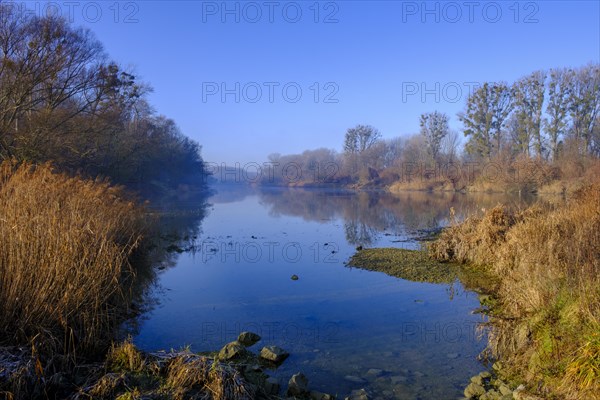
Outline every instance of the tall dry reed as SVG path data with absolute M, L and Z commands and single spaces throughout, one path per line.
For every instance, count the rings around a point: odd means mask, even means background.
M 0 318 L 0 337 L 3 342 L 23 344 L 30 343 L 40 351 L 74 355 L 79 350 L 81 355 L 101 347 L 117 321 L 126 297 L 122 284 L 133 272 L 128 259 L 139 243 L 144 225 L 143 213 L 134 203 L 126 198 L 122 189 L 111 186 L 106 182 L 88 180 L 56 173 L 50 164 L 36 166 L 6 161 L 0 164 Z

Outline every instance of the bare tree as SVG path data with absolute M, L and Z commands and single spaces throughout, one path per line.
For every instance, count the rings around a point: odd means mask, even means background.
M 519 141 L 521 144 L 521 151 L 528 154 L 531 142 L 538 157 L 542 157 L 544 149 L 542 132 L 541 127 L 545 88 L 546 73 L 542 71 L 537 71 L 527 76 L 522 78 L 514 84 L 515 96 L 515 104 L 516 108 L 515 112 L 519 128 Z
M 547 116 L 544 120 L 545 131 L 548 136 L 551 156 L 553 161 L 557 161 L 559 138 L 564 135 L 568 124 L 569 78 L 570 71 L 564 69 L 551 69 L 548 84 L 548 104 L 546 108 L 546 112 Z
M 101 66 L 105 59 L 101 44 L 92 35 L 89 30 L 72 28 L 64 19 L 56 17 L 33 17 L 6 4 L 0 4 L 0 152 L 3 157 L 21 155 L 15 150 L 19 149 L 25 156 L 36 148 L 42 148 L 53 139 L 48 136 L 54 134 L 55 130 L 82 113 L 90 111 L 99 101 L 103 94 L 101 82 Z
M 174 186 L 178 182 L 203 181 L 203 165 L 198 144 L 184 136 L 173 121 L 156 115 L 144 97 L 150 88 L 139 83 L 133 74 L 108 61 L 100 43 L 89 30 L 71 26 L 64 18 L 52 16 L 39 17 L 0 1 L 0 158 L 13 158 L 38 162 L 53 161 L 60 169 L 84 172 L 91 176 L 108 176 L 120 183 L 160 181 L 164 186 Z
M 434 112 L 422 114 L 420 118 L 421 135 L 425 138 L 428 154 L 434 162 L 438 160 L 438 155 L 440 151 L 441 143 L 444 138 L 448 134 L 449 128 L 448 122 L 449 118 L 446 114 L 435 111 Z
M 441 142 L 441 153 L 446 156 L 448 163 L 453 163 L 456 159 L 458 155 L 458 151 L 460 144 L 460 138 L 459 133 L 455 130 L 449 130 L 447 135 L 443 139 Z
M 356 127 L 348 129 L 345 136 L 344 147 L 344 152 L 352 154 L 361 153 L 373 146 L 381 137 L 381 133 L 375 128 L 369 125 L 357 125 Z
M 581 153 L 591 152 L 591 146 L 597 121 L 600 114 L 600 64 L 591 64 L 575 71 L 571 74 L 569 94 L 569 109 L 572 122 L 572 131 L 576 139 L 581 142 Z

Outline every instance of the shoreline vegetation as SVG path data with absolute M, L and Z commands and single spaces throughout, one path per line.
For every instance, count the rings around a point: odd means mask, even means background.
M 68 357 L 77 354 L 92 354 L 106 344 L 106 332 L 123 318 L 120 306 L 128 296 L 126 287 L 136 272 L 130 263 L 149 225 L 142 209 L 121 188 L 102 181 L 92 181 L 55 172 L 51 164 L 35 165 L 26 163 L 2 162 L 0 166 L 0 236 L 2 240 L 0 248 L 0 317 L 3 322 L 0 332 L 1 338 L 18 343 L 31 343 L 39 354 L 60 354 L 66 357 L 63 361 L 68 363 Z
M 382 272 L 405 279 L 438 283 L 450 283 L 458 278 L 467 289 L 479 292 L 481 305 L 488 308 L 488 344 L 486 358 L 497 361 L 490 372 L 473 378 L 465 390 L 466 398 L 485 399 L 517 398 L 522 399 L 567 399 L 600 398 L 600 256 L 600 183 L 592 183 L 574 192 L 565 203 L 553 204 L 541 201 L 523 210 L 511 210 L 501 205 L 446 228 L 421 251 L 397 249 L 361 249 L 350 260 L 349 265 Z M 512 386 L 513 394 L 507 391 Z
M 474 216 L 445 230 L 429 248 L 431 256 L 438 260 L 470 264 L 496 277 L 501 283 L 494 292 L 498 305 L 490 333 L 489 347 L 493 355 L 502 360 L 506 374 L 526 385 L 533 391 L 545 397 L 567 399 L 600 398 L 600 256 L 600 185 L 597 181 L 577 191 L 564 203 L 558 205 L 540 202 L 522 211 L 509 211 L 506 207 L 498 206 L 488 211 L 482 217 Z
M 253 175 L 241 167 L 232 169 L 216 168 L 207 165 L 208 183 L 215 185 L 224 184 L 228 185 L 245 184 L 256 187 L 282 187 L 304 189 L 333 189 L 357 191 L 386 191 L 392 193 L 398 193 L 410 191 L 432 192 L 529 194 L 546 195 L 565 195 L 572 194 L 590 182 L 600 179 L 600 161 L 595 157 L 583 156 L 575 162 L 558 163 L 522 155 L 515 158 L 473 161 L 462 161 L 458 160 L 448 163 L 405 163 L 397 166 L 392 180 L 380 178 L 389 173 L 388 169 L 371 171 L 373 177 L 363 181 L 346 176 L 319 179 L 313 176 L 316 164 L 306 164 L 300 156 L 289 156 L 292 161 L 285 161 L 282 170 L 294 170 L 297 177 L 308 177 L 307 179 L 284 177 L 289 172 L 275 171 L 270 163 L 265 163 L 263 168 Z M 342 171 L 344 160 L 337 159 L 324 164 L 333 171 Z M 283 174 L 284 179 L 275 179 L 277 173 Z M 252 168 L 257 168 L 253 163 Z
M 543 161 L 527 158 L 518 163 L 508 164 L 501 168 L 493 162 L 485 163 L 479 163 L 476 170 L 473 165 L 467 164 L 461 167 L 459 163 L 436 165 L 432 170 L 437 169 L 437 174 L 427 175 L 427 167 L 410 165 L 403 167 L 417 172 L 411 179 L 399 179 L 392 183 L 374 182 L 354 183 L 342 182 L 314 182 L 310 181 L 294 182 L 269 182 L 251 183 L 252 186 L 265 187 L 282 187 L 304 189 L 334 189 L 356 191 L 386 191 L 391 193 L 416 192 L 482 193 L 497 194 L 532 194 L 544 196 L 549 195 L 570 195 L 586 186 L 588 182 L 600 179 L 600 162 L 596 159 L 591 159 L 584 160 L 575 167 L 576 172 L 563 172 L 560 167 L 554 167 Z M 453 170 L 459 171 L 463 168 L 465 172 L 463 177 L 456 179 L 452 176 L 448 176 L 444 171 Z M 218 182 L 219 171 L 213 173 L 213 184 Z M 231 183 L 225 178 L 221 183 Z

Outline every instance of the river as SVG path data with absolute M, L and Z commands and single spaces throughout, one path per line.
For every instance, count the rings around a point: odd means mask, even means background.
M 291 375 L 301 371 L 308 377 L 310 388 L 344 397 L 354 389 L 365 388 L 376 397 L 387 399 L 440 399 L 460 397 L 470 377 L 486 369 L 477 357 L 485 347 L 486 339 L 477 327 L 486 318 L 474 311 L 479 305 L 477 294 L 464 290 L 460 283 L 440 284 L 413 282 L 374 272 L 348 267 L 346 263 L 358 246 L 419 248 L 418 239 L 436 228 L 447 225 L 451 206 L 459 218 L 501 202 L 517 205 L 525 200 L 498 195 L 409 192 L 395 195 L 379 192 L 353 192 L 319 189 L 310 190 L 277 188 L 257 189 L 228 188 L 223 186 L 211 197 L 206 215 L 187 219 L 183 211 L 168 227 L 177 231 L 177 222 L 186 226 L 172 235 L 191 245 L 175 249 L 163 264 L 149 293 L 155 303 L 137 322 L 134 341 L 141 348 L 150 351 L 188 346 L 197 352 L 217 350 L 246 330 L 258 333 L 263 339 L 251 349 L 257 353 L 264 345 L 277 345 L 292 354 L 279 368 L 267 373 L 278 378 L 284 388 Z

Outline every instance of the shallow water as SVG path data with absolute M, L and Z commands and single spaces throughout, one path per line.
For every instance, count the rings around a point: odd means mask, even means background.
M 478 195 L 407 193 L 400 195 L 377 193 L 352 193 L 329 190 L 267 189 L 255 191 L 232 191 L 223 188 L 211 199 L 208 215 L 191 230 L 197 234 L 195 250 L 173 255 L 169 267 L 160 272 L 157 284 L 151 294 L 159 303 L 141 318 L 134 341 L 145 350 L 180 348 L 188 344 L 194 352 L 217 350 L 245 330 L 257 332 L 263 339 L 251 349 L 258 352 L 263 345 L 278 345 L 292 354 L 277 370 L 267 372 L 279 378 L 283 387 L 292 374 L 301 371 L 308 377 L 310 389 L 346 396 L 353 389 L 366 388 L 377 397 L 405 399 L 458 398 L 469 378 L 485 368 L 476 358 L 485 346 L 485 338 L 478 338 L 477 326 L 482 316 L 471 312 L 480 305 L 475 294 L 464 291 L 460 283 L 446 284 L 416 283 L 373 272 L 350 268 L 345 265 L 357 246 L 418 248 L 419 244 L 415 239 L 448 222 L 450 206 L 459 216 L 506 201 L 517 203 L 522 200 L 489 195 Z M 290 279 L 295 273 L 297 281 Z

